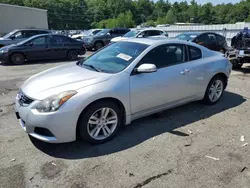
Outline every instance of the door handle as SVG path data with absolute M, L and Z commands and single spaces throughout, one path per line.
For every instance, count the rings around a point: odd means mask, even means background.
M 179 73 L 183 75 L 184 75 L 189 72 L 190 72 L 190 69 L 184 69 L 184 70 Z

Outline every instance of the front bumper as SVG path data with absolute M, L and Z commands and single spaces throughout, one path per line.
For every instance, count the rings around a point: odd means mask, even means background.
M 9 56 L 8 52 L 3 52 L 5 53 L 0 53 L 0 61 L 4 62 L 5 63 L 9 63 Z
M 86 49 L 93 49 L 94 48 L 94 44 L 92 43 L 86 42 L 85 45 Z
M 59 110 L 55 112 L 45 113 L 40 113 L 33 107 L 40 101 L 33 101 L 30 105 L 26 106 L 20 106 L 17 98 L 14 107 L 16 114 L 18 120 L 23 130 L 31 136 L 42 141 L 50 143 L 62 143 L 74 141 L 76 140 L 76 130 L 77 120 L 78 120 L 77 116 L 74 112 L 74 110 L 70 111 L 64 111 L 59 109 Z M 42 130 L 48 130 L 49 134 L 43 134 L 45 133 L 37 130 Z

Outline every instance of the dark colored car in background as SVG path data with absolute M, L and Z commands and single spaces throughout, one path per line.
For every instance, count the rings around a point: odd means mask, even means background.
M 70 60 L 74 60 L 78 58 L 78 55 L 83 55 L 86 53 L 86 49 L 84 43 L 80 41 L 70 38 L 66 36 L 53 34 L 44 34 L 42 35 L 37 35 L 30 38 L 17 44 L 7 46 L 0 48 L 0 61 L 3 61 L 5 63 L 10 63 L 18 65 L 18 64 L 22 64 L 26 61 L 47 59 L 45 60 L 54 59 L 66 58 Z
M 98 50 L 108 44 L 109 44 L 112 38 L 122 36 L 126 34 L 126 33 L 130 31 L 130 29 L 124 28 L 116 28 L 112 29 L 104 29 L 99 32 L 95 35 L 88 37 L 84 38 L 83 40 L 85 43 L 87 49 L 92 50 L 94 48 L 96 50 Z
M 27 39 L 33 36 L 41 34 L 47 34 L 52 33 L 52 32 L 48 30 L 38 29 L 16 29 L 2 37 L 0 37 L 0 47 L 7 46 L 5 45 L 15 44 Z
M 211 50 L 220 52 L 225 53 L 229 50 L 229 48 L 227 44 L 226 39 L 225 37 L 220 35 L 216 33 L 208 32 L 203 33 L 195 32 L 187 32 L 176 36 L 175 38 L 182 40 L 192 41 L 193 42 L 206 47 Z

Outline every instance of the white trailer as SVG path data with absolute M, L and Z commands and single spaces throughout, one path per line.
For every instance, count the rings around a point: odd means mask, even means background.
M 36 28 L 41 29 L 48 29 L 48 27 L 47 10 L 20 6 L 5 4 L 1 4 L 0 2 L 0 34 L 8 33 L 9 32 L 15 29 L 16 29 Z

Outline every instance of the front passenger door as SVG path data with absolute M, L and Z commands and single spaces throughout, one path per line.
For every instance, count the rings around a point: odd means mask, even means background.
M 24 44 L 25 48 L 24 51 L 26 55 L 28 60 L 35 60 L 44 59 L 48 59 L 50 58 L 49 55 L 48 45 L 47 36 L 40 36 L 42 37 L 38 37 Z
M 187 60 L 185 46 L 181 44 L 165 44 L 157 47 L 153 49 L 145 55 L 135 68 L 147 63 L 156 65 L 157 71 L 152 73 L 132 74 L 130 78 L 130 89 L 131 107 L 131 111 L 133 115 L 138 113 L 142 111 L 146 111 L 155 108 L 160 108 L 162 105 L 169 104 L 169 105 L 181 102 L 187 100 L 192 95 L 190 91 L 191 87 L 189 78 L 188 77 L 188 70 L 185 70 L 187 66 L 183 66 Z

